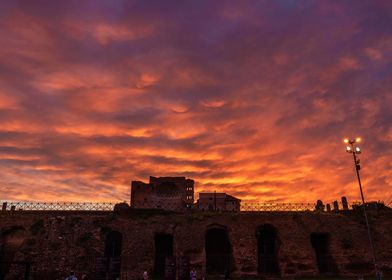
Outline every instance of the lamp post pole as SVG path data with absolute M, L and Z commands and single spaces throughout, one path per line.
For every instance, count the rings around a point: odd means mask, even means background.
M 366 209 L 366 206 L 363 191 L 359 172 L 360 170 L 360 161 L 357 157 L 357 154 L 361 154 L 361 150 L 358 146 L 354 146 L 355 143 L 359 143 L 361 141 L 360 137 L 355 139 L 346 139 L 343 141 L 347 144 L 350 144 L 350 146 L 347 146 L 346 151 L 353 154 L 354 165 L 355 167 L 358 182 L 360 191 L 365 220 L 367 229 L 367 233 L 372 253 L 373 262 L 376 276 L 376 279 L 381 280 L 380 273 L 379 273 L 377 264 L 376 255 L 373 239 L 371 234 L 369 221 Z

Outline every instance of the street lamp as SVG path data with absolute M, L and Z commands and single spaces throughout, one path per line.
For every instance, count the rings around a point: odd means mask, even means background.
M 371 235 L 370 227 L 367 214 L 365 201 L 363 193 L 361 181 L 359 172 L 361 168 L 360 165 L 360 160 L 357 155 L 361 154 L 361 149 L 357 144 L 361 142 L 361 138 L 358 137 L 354 139 L 347 139 L 349 138 L 344 139 L 343 143 L 347 144 L 346 148 L 346 152 L 351 153 L 353 156 L 354 163 L 356 171 L 362 202 L 362 206 L 364 211 L 364 215 L 366 223 L 367 230 L 368 236 L 369 241 L 372 252 L 373 257 L 373 261 L 376 275 L 376 279 L 381 279 L 377 264 L 376 258 L 375 249 L 372 236 Z

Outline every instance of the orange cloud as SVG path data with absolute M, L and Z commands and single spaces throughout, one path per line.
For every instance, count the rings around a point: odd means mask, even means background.
M 319 199 L 329 202 L 346 195 L 351 201 L 360 199 L 352 159 L 346 154 L 341 140 L 345 137 L 363 136 L 362 175 L 366 197 L 370 200 L 392 200 L 392 168 L 389 153 L 392 137 L 391 118 L 391 32 L 381 6 L 371 3 L 357 5 L 354 13 L 351 5 L 342 2 L 302 5 L 273 2 L 255 6 L 245 2 L 221 6 L 203 1 L 197 3 L 197 12 L 191 14 L 189 5 L 173 5 L 162 2 L 153 7 L 147 2 L 132 4 L 113 2 L 88 4 L 67 2 L 45 6 L 0 4 L 5 16 L 0 19 L 0 36 L 5 39 L 0 50 L 0 166 L 2 170 L 0 189 L 4 199 L 82 201 L 121 201 L 129 199 L 130 180 L 145 180 L 150 176 L 186 176 L 196 180 L 196 191 L 225 191 L 246 200 L 292 202 L 314 202 Z

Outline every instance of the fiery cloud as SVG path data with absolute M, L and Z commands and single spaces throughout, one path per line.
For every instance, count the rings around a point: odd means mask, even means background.
M 303 1 L 296 2 L 250 1 L 243 2 L 121 1 L 5 1 L 0 4 L 0 62 L 0 188 L 3 199 L 95 201 L 129 200 L 129 180 L 148 180 L 148 176 L 187 176 L 196 180 L 196 191 L 225 191 L 244 199 L 268 201 L 314 201 L 319 198 L 329 202 L 345 194 L 350 200 L 358 200 L 359 196 L 351 158 L 345 153 L 342 139 L 346 136 L 363 136 L 362 173 L 366 196 L 373 200 L 392 200 L 392 167 L 390 154 L 392 134 L 392 59 L 392 6 L 390 1 Z

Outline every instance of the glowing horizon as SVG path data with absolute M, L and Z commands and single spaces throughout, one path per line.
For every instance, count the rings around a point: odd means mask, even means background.
M 314 202 L 318 199 L 329 202 L 345 196 L 351 201 L 360 199 L 352 158 L 345 152 L 344 137 L 361 137 L 361 173 L 366 200 L 392 201 L 392 164 L 390 154 L 392 139 L 392 26 L 388 11 L 392 13 L 392 4 L 388 1 L 329 1 L 317 2 L 304 0 L 296 2 L 253 1 L 234 3 L 159 1 L 118 1 L 50 2 L 5 1 L 0 4 L 0 35 L 3 40 L 0 52 L 0 188 L 2 200 L 63 201 L 129 201 L 130 180 L 148 181 L 149 176 L 184 176 L 195 180 L 195 192 L 210 191 L 226 192 L 241 199 L 280 202 Z

